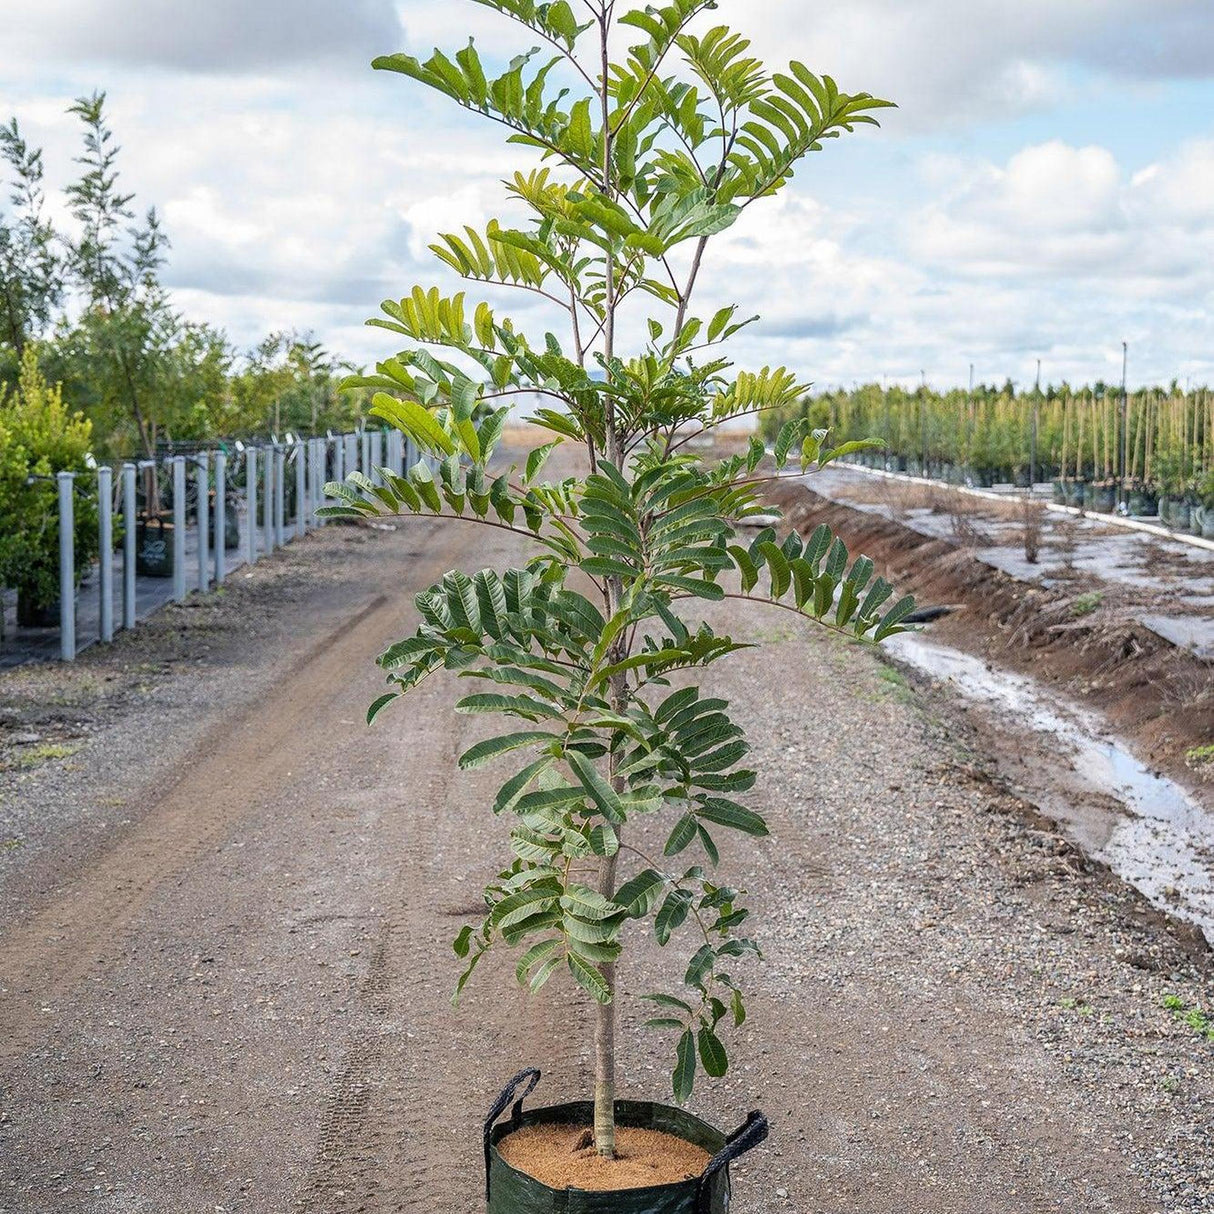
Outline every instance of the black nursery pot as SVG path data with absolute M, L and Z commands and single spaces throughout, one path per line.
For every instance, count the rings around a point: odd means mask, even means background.
M 766 1139 L 769 1125 L 761 1113 L 752 1112 L 740 1128 L 729 1136 L 683 1110 L 650 1102 L 617 1100 L 615 1107 L 617 1126 L 663 1131 L 704 1148 L 712 1157 L 702 1176 L 676 1183 L 610 1192 L 573 1189 L 556 1190 L 505 1163 L 497 1148 L 502 1139 L 525 1125 L 571 1123 L 582 1127 L 593 1124 L 593 1104 L 587 1100 L 523 1112 L 522 1103 L 540 1080 L 540 1071 L 530 1068 L 512 1079 L 490 1112 L 484 1126 L 487 1214 L 727 1214 L 731 1201 L 730 1162 Z M 509 1121 L 495 1124 L 512 1100 L 514 1104 Z
M 17 625 L 23 628 L 46 628 L 59 627 L 61 620 L 61 604 L 58 598 L 47 604 L 39 604 L 31 592 L 19 588 L 17 596 Z
M 174 550 L 173 537 L 174 525 L 160 517 L 144 517 L 137 520 L 136 529 L 136 571 L 141 576 L 161 578 L 172 578 L 174 571 Z

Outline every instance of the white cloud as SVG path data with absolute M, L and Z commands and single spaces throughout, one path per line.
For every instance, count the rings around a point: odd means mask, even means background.
M 149 66 L 195 72 L 239 73 L 253 68 L 278 72 L 299 62 L 337 60 L 359 66 L 400 39 L 400 26 L 391 0 L 234 0 L 206 0 L 202 3 L 183 3 L 179 0 L 39 0 L 25 4 L 19 20 L 5 20 L 6 50 L 0 50 L 0 63 L 10 67 L 33 55 L 46 60 Z
M 1177 299 L 1202 299 L 1214 284 L 1209 265 L 1214 249 L 1214 141 L 1190 141 L 1148 168 L 1128 177 L 1108 150 L 1093 146 L 1077 148 L 1055 141 L 1022 149 L 1004 165 L 974 164 L 967 180 L 910 218 L 907 243 L 912 253 L 935 266 L 963 276 L 1046 277 L 1056 281 L 1104 283 L 1115 281 L 1139 297 L 1166 293 Z
M 1065 139 L 1067 108 L 1097 77 L 1139 89 L 1144 80 L 1209 74 L 1214 58 L 1208 0 L 916 0 L 856 0 L 806 13 L 794 0 L 750 0 L 721 7 L 712 18 L 755 30 L 756 50 L 776 60 L 794 56 L 837 76 L 841 86 L 894 96 L 904 107 L 895 116 L 879 180 L 851 184 L 848 154 L 833 144 L 782 200 L 758 204 L 718 245 L 705 268 L 699 314 L 734 300 L 765 319 L 740 340 L 736 357 L 746 364 L 786 361 L 820 384 L 881 376 L 963 382 L 970 360 L 986 378 L 1027 377 L 1038 354 L 1054 376 L 1110 375 L 1123 335 L 1143 352 L 1135 369 L 1144 376 L 1214 375 L 1206 352 L 1214 348 L 1214 139 L 1168 148 L 1167 123 L 1139 135 L 1156 146 L 1153 163 L 1134 172 L 1098 141 Z M 0 45 L 0 86 L 36 143 L 44 144 L 51 185 L 62 185 L 77 147 L 77 126 L 63 114 L 72 96 L 104 84 L 122 151 L 123 184 L 162 209 L 173 244 L 168 278 L 185 313 L 225 326 L 242 345 L 275 328 L 312 328 L 332 348 L 366 363 L 393 351 L 391 336 L 360 324 L 380 303 L 420 282 L 456 283 L 425 249 L 436 233 L 507 212 L 499 181 L 531 154 L 503 145 L 503 134 L 397 76 L 373 75 L 364 65 L 374 53 L 458 46 L 472 32 L 483 52 L 532 44 L 499 15 L 457 0 L 292 1 L 185 6 L 163 0 L 44 0 Z M 987 118 L 1008 119 L 1033 109 L 1059 134 L 995 158 L 983 154 Z M 951 154 L 926 153 L 919 132 L 967 126 Z M 542 305 L 523 296 L 511 309 L 535 320 Z
M 755 44 L 767 58 L 800 58 L 814 71 L 830 73 L 846 91 L 867 91 L 897 101 L 902 109 L 887 124 L 896 131 L 968 126 L 987 117 L 1001 118 L 1053 106 L 1073 91 L 1067 77 L 1077 66 L 1125 82 L 1214 76 L 1214 25 L 1207 0 L 985 0 L 859 0 L 807 10 L 782 0 L 748 0 L 744 13 L 725 13 L 722 19 L 755 32 Z

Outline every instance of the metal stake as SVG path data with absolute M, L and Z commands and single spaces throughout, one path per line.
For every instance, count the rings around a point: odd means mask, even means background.
M 226 468 L 227 456 L 225 450 L 216 451 L 215 464 L 216 496 L 215 503 L 214 579 L 217 587 L 223 584 L 226 574 Z
M 295 472 L 296 495 L 295 538 L 303 538 L 306 533 L 309 512 L 306 499 L 307 485 L 306 469 L 307 455 L 307 446 L 303 440 L 297 440 L 294 447 L 296 465 Z
M 251 446 L 246 449 L 246 517 L 245 521 L 246 537 L 246 561 L 251 566 L 257 562 L 257 449 Z
M 204 594 L 209 590 L 210 580 L 210 550 L 209 533 L 210 527 L 209 484 L 210 480 L 209 465 L 209 453 L 203 452 L 197 456 L 196 473 L 196 483 L 197 495 L 196 512 L 198 536 L 198 590 Z
M 186 596 L 185 561 L 186 519 L 186 473 L 185 458 L 181 456 L 172 458 L 174 532 L 173 537 L 174 563 L 173 573 L 174 587 L 174 597 L 177 602 L 183 602 Z
M 59 525 L 60 584 L 60 638 L 61 658 L 66 661 L 74 661 L 76 654 L 75 619 L 74 521 L 74 472 L 62 471 L 57 474 Z
M 99 520 L 99 551 L 100 639 L 104 642 L 112 641 L 114 632 L 113 619 L 113 541 L 112 518 L 113 496 L 113 473 L 110 465 L 102 465 L 97 469 Z
M 263 486 L 263 511 L 264 549 L 267 555 L 275 549 L 274 506 L 275 499 L 274 494 L 275 466 L 274 447 L 270 445 L 264 448 L 264 460 L 265 468 Z
M 123 548 L 123 628 L 129 631 L 135 627 L 137 610 L 136 589 L 136 464 L 126 462 L 123 466 L 123 517 L 124 525 Z
M 277 546 L 281 547 L 286 543 L 284 523 L 285 503 L 285 462 L 286 456 L 285 447 L 277 446 L 274 453 L 275 459 L 275 506 L 274 515 L 275 539 Z

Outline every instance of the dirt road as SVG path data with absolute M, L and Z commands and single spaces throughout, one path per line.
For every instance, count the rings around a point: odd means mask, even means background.
M 449 712 L 457 688 L 432 680 L 368 731 L 362 713 L 380 685 L 372 656 L 412 624 L 410 596 L 450 567 L 517 562 L 511 541 L 462 523 L 421 523 L 391 535 L 331 528 L 256 571 L 226 615 L 197 626 L 187 610 L 170 614 L 161 637 L 130 638 L 129 647 L 171 643 L 176 659 L 93 723 L 71 760 L 0 780 L 6 846 L 0 865 L 0 1210 L 13 1214 L 89 1211 L 474 1214 L 483 1204 L 477 1121 L 503 1079 L 525 1064 L 545 1067 L 544 1098 L 580 1095 L 590 1073 L 585 1004 L 565 983 L 528 1000 L 514 989 L 509 956 L 483 969 L 457 1012 L 448 1004 L 455 971 L 449 943 L 504 854 L 505 827 L 484 809 L 495 774 L 458 774 L 453 761 L 482 726 Z M 764 618 L 722 612 L 715 622 L 772 642 L 738 657 L 717 684 L 749 725 L 774 836 L 737 845 L 722 860 L 753 893 L 768 963 L 754 969 L 750 1021 L 734 1038 L 735 1069 L 725 1084 L 696 1091 L 693 1108 L 726 1125 L 763 1106 L 774 1122 L 771 1143 L 741 1169 L 735 1208 L 744 1214 L 1082 1210 L 1129 1214 L 1214 1209 L 1214 1047 L 1159 1004 L 1165 994 L 1210 1007 L 1210 968 L 1137 899 L 975 772 L 946 706 L 916 696 L 874 658 Z M 629 1002 L 624 1035 L 628 1093 L 661 1098 L 667 1089 L 669 1043 L 635 1030 L 642 1011 Z M 686 961 L 645 942 L 621 974 L 627 992 L 641 992 Z M 135 647 L 41 679 L 129 679 Z M 258 609 L 266 626 L 242 633 L 233 622 Z M 29 689 L 0 683 L 0 703 Z

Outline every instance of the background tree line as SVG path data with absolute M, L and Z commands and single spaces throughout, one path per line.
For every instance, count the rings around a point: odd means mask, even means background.
M 93 93 L 68 108 L 80 123 L 81 145 L 75 177 L 62 192 L 69 221 L 58 227 L 49 219 L 42 149 L 30 146 L 15 117 L 0 126 L 0 585 L 18 589 L 18 618 L 36 624 L 53 615 L 58 597 L 58 520 L 55 473 L 75 471 L 75 546 L 78 572 L 86 569 L 97 554 L 95 462 L 161 457 L 176 448 L 227 438 L 353 429 L 362 413 L 360 394 L 338 394 L 339 382 L 354 368 L 339 362 L 307 335 L 273 332 L 251 350 L 239 351 L 220 328 L 190 320 L 175 308 L 161 277 L 171 245 L 154 206 L 141 210 L 119 183 L 119 148 L 107 119 L 104 93 Z M 140 519 L 154 520 L 167 508 L 162 476 L 149 467 L 139 479 Z

